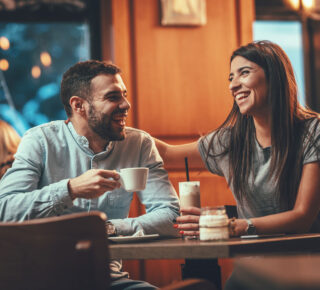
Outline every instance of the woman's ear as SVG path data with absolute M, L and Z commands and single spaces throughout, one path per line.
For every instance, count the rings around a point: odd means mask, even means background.
M 82 114 L 85 112 L 85 108 L 84 104 L 85 100 L 77 96 L 72 96 L 69 101 L 69 103 L 72 109 L 73 113 Z

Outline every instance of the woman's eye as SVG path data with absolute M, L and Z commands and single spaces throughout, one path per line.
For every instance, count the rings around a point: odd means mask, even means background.
M 243 70 L 242 72 L 241 70 L 241 75 L 245 75 L 249 74 L 249 70 Z

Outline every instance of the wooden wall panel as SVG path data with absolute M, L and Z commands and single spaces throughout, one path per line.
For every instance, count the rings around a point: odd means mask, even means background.
M 136 69 L 138 115 L 138 126 L 156 136 L 173 136 L 198 135 L 218 126 L 225 117 L 232 104 L 232 99 L 228 89 L 229 58 L 232 51 L 237 45 L 236 38 L 227 36 L 234 35 L 236 30 L 233 18 L 234 1 L 216 0 L 207 2 L 208 23 L 204 26 L 192 27 L 168 27 L 159 25 L 159 1 L 140 0 L 134 2 L 133 13 L 135 21 Z
M 245 45 L 250 42 L 252 41 L 253 29 L 252 23 L 255 18 L 255 2 L 250 0 L 235 0 L 239 3 L 236 3 L 236 15 L 238 15 L 234 18 L 238 20 L 237 25 L 237 27 L 239 27 L 237 35 L 238 35 L 238 45 Z
M 135 102 L 135 97 L 134 93 L 135 89 L 135 85 L 133 63 L 132 36 L 133 38 L 131 23 L 132 20 L 130 8 L 130 0 L 101 0 L 101 13 L 102 21 L 101 19 L 102 29 L 102 59 L 106 61 L 111 61 L 120 67 L 122 71 L 122 76 L 128 92 L 128 99 L 133 108 L 128 115 L 127 126 L 135 126 L 136 112 L 134 108 Z

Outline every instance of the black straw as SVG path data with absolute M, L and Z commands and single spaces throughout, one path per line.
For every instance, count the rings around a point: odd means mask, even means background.
M 189 180 L 189 172 L 188 163 L 188 159 L 189 158 L 185 157 L 185 162 L 186 176 L 188 182 Z

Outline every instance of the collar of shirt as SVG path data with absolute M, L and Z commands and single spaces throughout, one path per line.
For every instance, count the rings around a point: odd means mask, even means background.
M 105 157 L 111 153 L 114 147 L 115 143 L 115 142 L 110 141 L 107 145 L 105 149 L 105 151 L 100 152 L 96 154 L 93 152 L 89 146 L 89 142 L 87 138 L 84 136 L 79 135 L 74 128 L 74 127 L 71 121 L 67 123 L 67 125 L 73 137 L 76 142 L 82 149 L 83 150 L 91 155 L 95 155 L 101 157 Z

